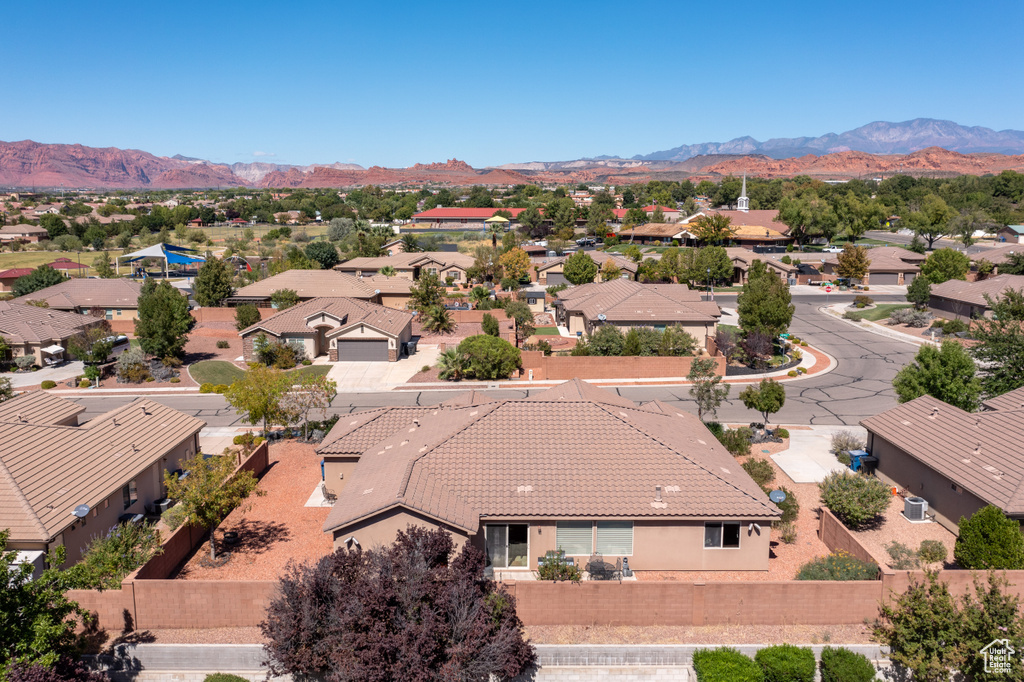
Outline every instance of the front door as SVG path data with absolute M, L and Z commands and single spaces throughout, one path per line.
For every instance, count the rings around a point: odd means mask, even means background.
M 529 568 L 528 550 L 529 524 L 490 524 L 485 526 L 485 541 L 487 565 L 496 568 Z

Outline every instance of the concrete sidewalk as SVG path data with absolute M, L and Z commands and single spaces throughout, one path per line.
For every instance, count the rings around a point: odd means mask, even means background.
M 386 390 L 404 384 L 424 366 L 436 364 L 440 351 L 438 345 L 419 345 L 415 355 L 402 358 L 396 362 L 348 362 L 344 361 L 332 363 L 327 377 L 337 383 L 337 391 L 342 392 L 349 392 L 365 390 L 369 388 Z
M 849 431 L 866 442 L 867 432 L 862 426 L 812 426 L 808 429 L 789 429 L 790 439 L 789 449 L 770 456 L 795 483 L 815 483 L 820 482 L 833 471 L 840 471 L 846 468 L 830 452 L 832 434 L 842 431 Z
M 84 363 L 80 361 L 69 361 L 58 367 L 52 367 L 42 368 L 34 372 L 4 374 L 11 382 L 12 387 L 16 389 L 29 386 L 38 386 L 44 381 L 50 380 L 60 384 L 82 374 L 84 367 Z
M 821 312 L 841 320 L 845 323 L 881 336 L 920 346 L 927 344 L 938 345 L 930 339 L 908 334 L 867 321 L 850 320 L 843 317 L 844 313 L 850 309 L 846 302 L 819 307 Z

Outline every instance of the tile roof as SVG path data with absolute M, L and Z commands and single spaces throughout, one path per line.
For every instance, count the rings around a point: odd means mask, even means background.
M 115 279 L 82 279 L 68 280 L 13 300 L 23 303 L 30 301 L 46 301 L 50 309 L 65 310 L 87 309 L 93 307 L 106 308 L 137 308 L 139 296 L 143 283 L 121 278 Z
M 350 455 L 358 455 L 397 432 L 404 426 L 411 425 L 413 421 L 439 409 L 437 406 L 391 406 L 342 416 L 316 449 L 317 454 Z
M 729 258 L 734 261 L 738 260 L 744 263 L 748 268 L 756 260 L 760 260 L 778 270 L 789 273 L 799 271 L 798 266 L 782 262 L 776 254 L 762 254 L 754 253 L 752 250 L 740 247 L 726 247 L 726 252 Z
M 660 207 L 664 213 L 680 213 L 680 209 L 676 207 L 662 206 L 651 204 L 653 205 L 644 206 L 642 210 L 646 212 L 653 212 Z
M 382 293 L 391 294 L 409 293 L 414 283 L 410 280 L 400 277 L 388 277 L 381 275 L 373 275 L 375 276 L 361 278 L 361 282 L 367 285 L 374 290 Z
M 436 219 L 441 218 L 472 219 L 478 219 L 482 220 L 492 217 L 498 211 L 507 211 L 515 218 L 525 209 L 521 208 L 476 208 L 454 207 L 436 207 L 413 215 L 413 219 L 422 218 Z
M 1008 262 L 1010 255 L 1024 253 L 1024 245 L 1020 244 L 1008 243 L 989 248 L 969 256 L 972 262 L 976 262 L 980 260 L 986 260 L 996 265 L 999 265 Z
M 464 269 L 472 266 L 475 261 L 473 256 L 456 252 L 406 252 L 402 251 L 391 256 L 373 257 L 359 257 L 350 259 L 334 266 L 335 270 L 350 272 L 367 270 L 377 271 L 386 266 L 390 266 L 398 270 L 412 270 L 435 261 L 441 267 L 457 266 Z
M 527 400 L 510 400 L 454 409 L 438 409 L 423 416 L 419 427 L 408 423 L 391 436 L 367 449 L 323 526 L 329 532 L 399 505 L 475 534 L 483 518 L 557 517 L 562 518 L 703 518 L 776 519 L 780 512 L 695 416 L 677 409 L 661 415 L 637 407 L 566 398 L 564 391 L 545 401 L 542 394 Z M 663 486 L 663 501 L 655 502 L 655 486 Z
M 877 249 L 869 249 L 867 253 L 869 260 L 868 272 L 919 272 L 920 268 L 914 263 L 903 260 L 896 252 L 881 247 Z M 834 266 L 838 265 L 838 254 L 829 254 L 824 258 L 824 262 Z
M 93 420 L 82 427 L 44 425 L 10 422 L 0 424 L 0 527 L 11 528 L 11 541 L 48 541 L 64 530 L 71 522 L 71 511 L 79 504 L 97 505 L 202 428 L 205 422 L 152 401 L 142 398 Z
M 676 223 L 649 223 L 627 230 L 622 230 L 618 235 L 621 240 L 626 240 L 630 238 L 639 237 L 674 238 L 686 229 Z
M 302 333 L 311 334 L 315 331 L 307 323 L 307 319 L 322 313 L 336 318 L 341 322 L 328 332 L 328 336 L 340 330 L 355 324 L 364 324 L 389 334 L 398 335 L 411 323 L 414 314 L 351 298 L 329 297 L 320 297 L 308 300 L 280 312 L 240 332 L 241 337 L 262 329 L 276 336 L 292 333 Z
M 1008 515 L 1024 515 L 1024 462 L 1019 456 L 1020 443 L 1024 441 L 1024 409 L 969 413 L 929 396 L 923 396 L 859 422 L 870 432 L 894 445 L 987 503 L 1001 507 Z
M 793 239 L 784 232 L 775 227 L 766 227 L 758 225 L 734 224 L 732 227 L 732 237 L 736 239 L 753 239 L 784 240 Z
M 878 256 L 884 256 L 905 261 L 909 263 L 918 264 L 924 262 L 928 257 L 924 254 L 920 254 L 900 247 L 892 246 L 874 246 L 868 248 L 868 253 L 869 257 L 874 258 Z
M 989 410 L 1019 410 L 1024 409 L 1024 387 L 1022 387 L 993 398 L 987 400 L 982 403 L 985 408 Z
M 48 230 L 42 226 L 27 224 L 15 224 L 0 226 L 0 234 L 11 235 L 48 235 Z
M 374 288 L 353 276 L 332 270 L 288 270 L 246 286 L 236 292 L 235 297 L 270 298 L 275 291 L 286 289 L 294 289 L 300 298 L 311 298 L 323 296 L 334 297 L 346 297 L 367 299 L 375 297 Z
M 973 282 L 968 282 L 961 280 L 950 280 L 931 286 L 931 295 L 974 305 L 987 307 L 986 295 L 996 301 L 1006 290 L 1024 290 L 1024 275 L 997 275 L 986 279 Z
M 719 307 L 714 301 L 702 301 L 698 292 L 690 290 L 686 284 L 662 284 L 640 283 L 622 279 L 605 282 L 592 283 L 570 288 L 560 292 L 555 305 L 562 305 L 566 311 L 580 313 L 589 320 L 595 320 L 603 313 L 609 321 L 662 323 L 685 322 L 713 323 L 722 315 Z
M 778 215 L 778 210 L 751 210 L 747 211 L 706 209 L 686 218 L 684 222 L 691 222 L 703 215 L 721 215 L 729 218 L 732 226 L 736 227 L 744 225 L 768 228 L 786 234 L 790 231 L 787 225 L 775 220 Z
M 33 273 L 33 268 L 12 268 L 0 272 L 0 279 L 6 279 L 17 278 Z
M 80 414 L 85 411 L 85 407 L 73 401 L 64 399 L 42 390 L 26 392 L 6 401 L 0 402 L 0 422 L 10 422 L 43 425 L 57 424 L 69 418 Z
M 53 310 L 11 301 L 0 301 L 0 333 L 11 343 L 48 343 L 65 339 L 100 321 L 96 318 L 58 310 Z
M 636 273 L 638 268 L 637 263 L 627 257 L 616 254 L 599 251 L 586 252 L 595 262 L 600 269 L 607 260 L 612 260 L 621 270 Z M 563 256 L 547 261 L 539 267 L 539 271 L 544 271 L 556 265 L 562 264 L 569 256 Z

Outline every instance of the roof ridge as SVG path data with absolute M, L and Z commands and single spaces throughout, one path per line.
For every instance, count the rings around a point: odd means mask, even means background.
M 678 454 L 703 471 L 755 501 L 770 511 L 773 511 L 762 500 L 758 499 L 748 491 L 721 476 L 692 457 L 669 444 L 640 425 L 619 414 L 613 414 L 612 416 L 627 424 L 635 430 L 667 449 Z M 653 412 L 646 412 L 655 417 L 667 417 L 669 416 Z M 611 414 L 610 410 L 604 405 L 594 403 L 600 408 Z M 708 435 L 715 437 L 709 430 Z M 641 408 L 633 408 L 638 410 Z
M 7 483 L 19 505 L 26 514 L 29 519 L 43 538 L 49 539 L 50 535 L 46 528 L 9 470 L 1 456 L 0 458 L 0 481 Z

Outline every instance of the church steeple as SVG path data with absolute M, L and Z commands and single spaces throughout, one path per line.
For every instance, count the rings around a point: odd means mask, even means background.
M 749 211 L 749 201 L 747 196 L 746 181 L 746 176 L 744 172 L 741 193 L 737 201 L 737 210 L 745 212 Z

